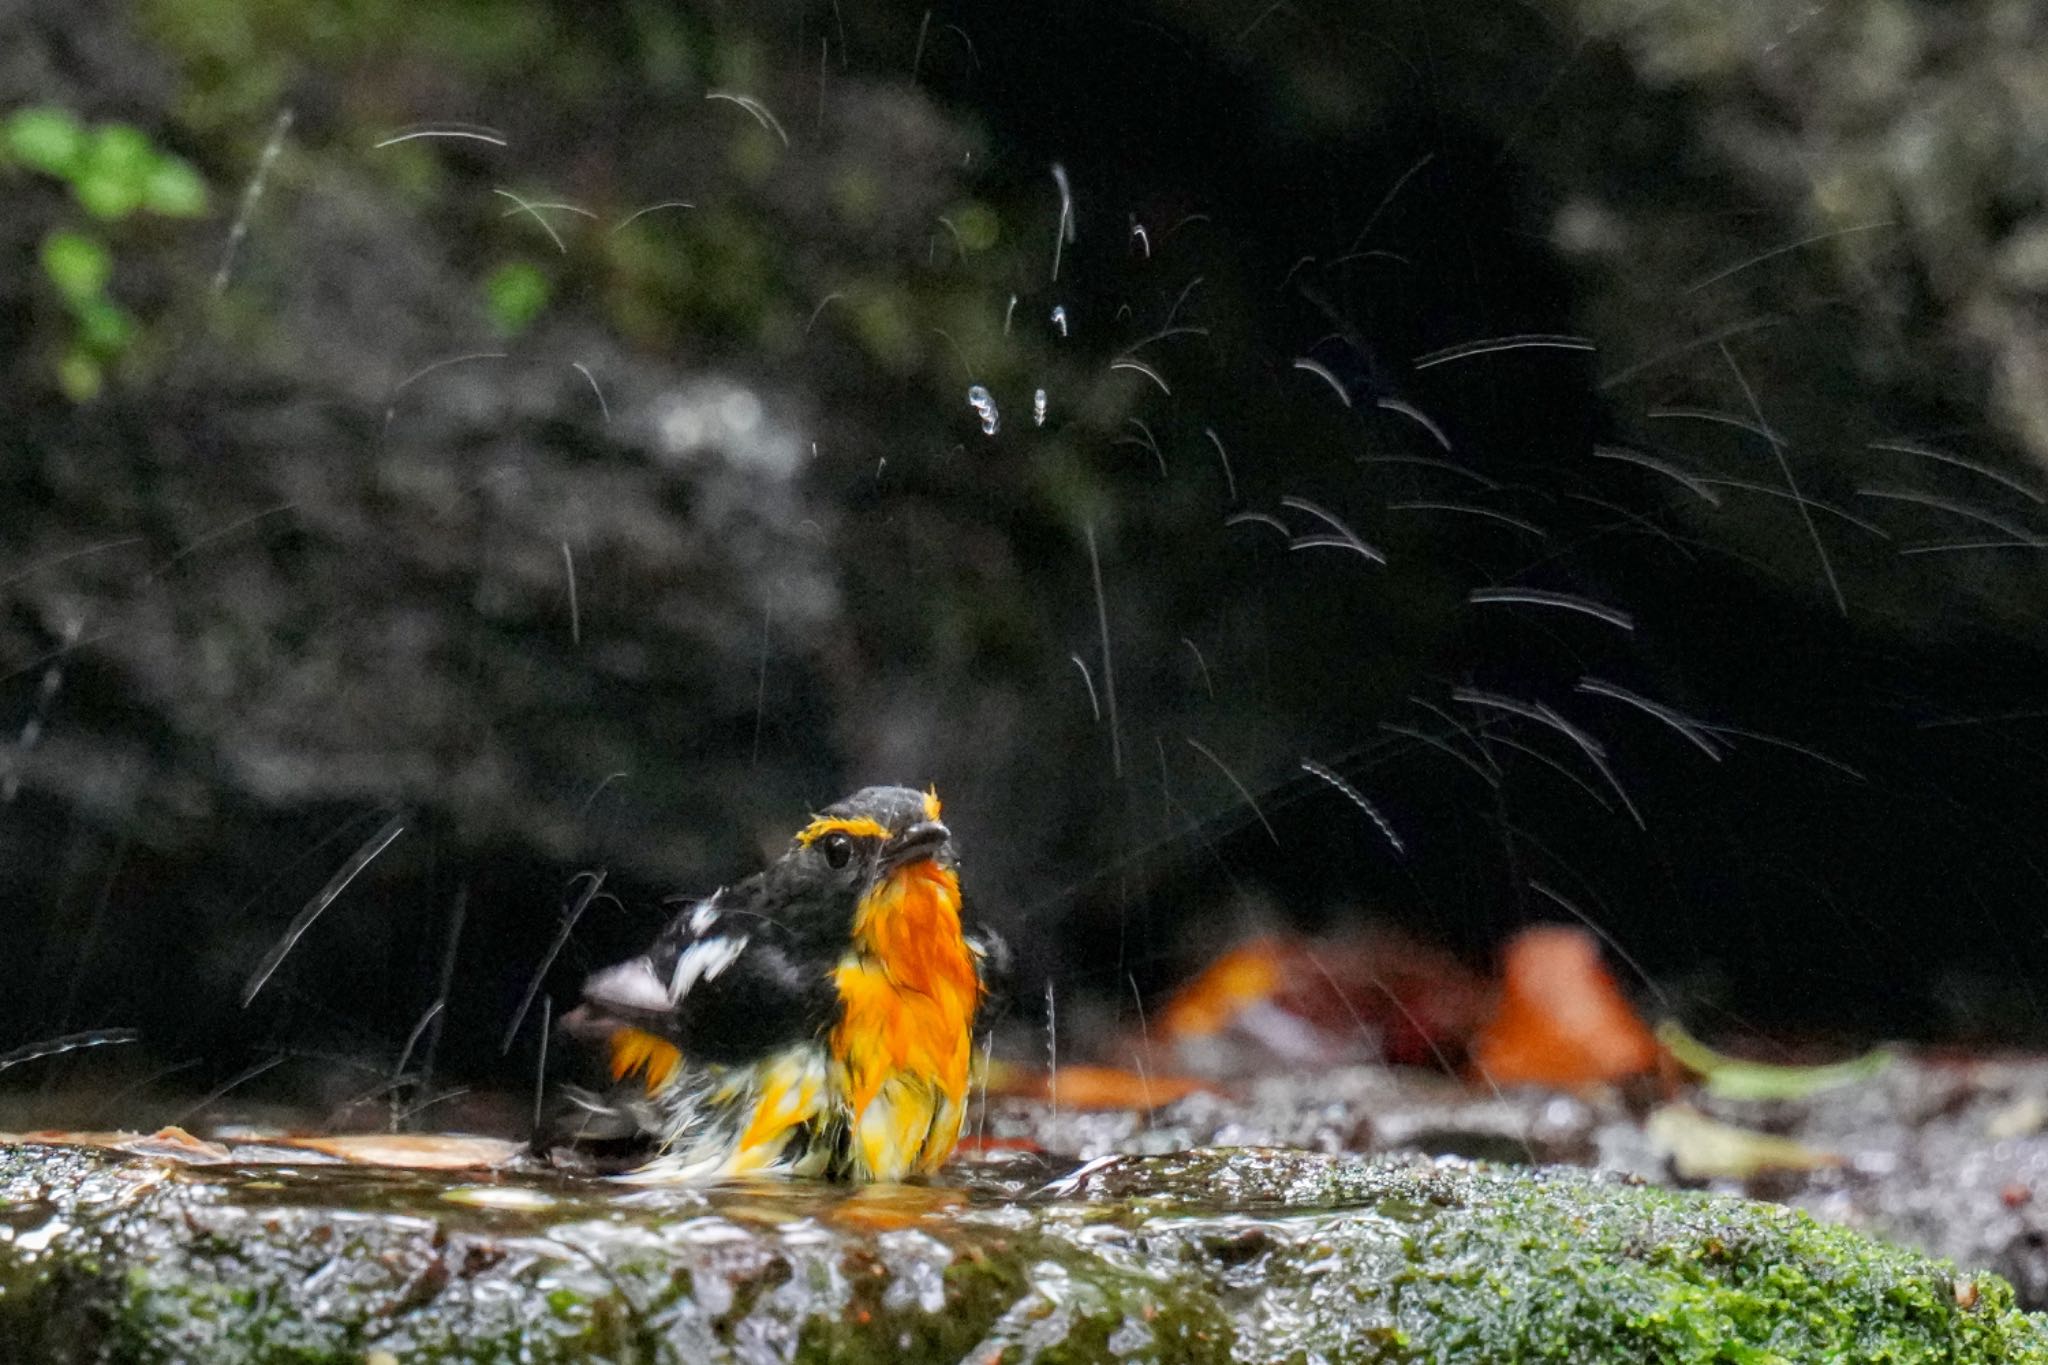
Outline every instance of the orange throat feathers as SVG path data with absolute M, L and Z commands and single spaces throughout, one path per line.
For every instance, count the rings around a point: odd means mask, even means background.
M 903 1132 L 911 1149 L 900 1157 L 918 1171 L 934 1167 L 951 1151 L 967 1090 L 973 1019 L 981 989 L 973 955 L 961 933 L 957 875 L 928 858 L 897 869 L 864 897 L 854 913 L 852 952 L 834 973 L 843 1008 L 831 1038 L 832 1055 L 845 1069 L 848 1098 L 857 1123 L 886 1085 L 893 1091 L 903 1083 L 930 1094 L 929 1133 Z

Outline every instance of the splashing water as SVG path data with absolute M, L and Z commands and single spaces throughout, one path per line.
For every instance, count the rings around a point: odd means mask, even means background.
M 1064 166 L 1055 162 L 1051 167 L 1051 173 L 1058 187 L 1060 198 L 1060 215 L 1056 229 L 1052 264 L 1051 277 L 1056 283 L 1059 277 L 1062 246 L 1076 240 L 1077 234 L 1070 183 Z
M 1048 408 L 1048 395 L 1044 388 L 1035 389 L 1033 400 L 1033 418 L 1034 426 L 1042 427 L 1046 420 Z
M 1051 323 L 1058 329 L 1060 337 L 1065 340 L 1069 335 L 1069 322 L 1067 312 L 1063 305 L 1054 307 L 1050 316 Z
M 993 397 L 985 386 L 977 384 L 970 387 L 967 394 L 967 401 L 979 418 L 983 435 L 996 436 L 1000 425 L 1000 415 Z

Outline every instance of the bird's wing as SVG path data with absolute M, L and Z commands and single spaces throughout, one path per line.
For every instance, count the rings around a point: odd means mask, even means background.
M 681 1064 L 741 1064 L 819 1034 L 831 1025 L 836 1000 L 828 974 L 831 963 L 812 960 L 785 924 L 745 908 L 751 899 L 744 885 L 707 897 L 682 910 L 645 953 L 595 973 L 585 982 L 579 1032 L 597 1035 L 610 1050 L 614 1077 L 640 1076 L 652 1092 Z

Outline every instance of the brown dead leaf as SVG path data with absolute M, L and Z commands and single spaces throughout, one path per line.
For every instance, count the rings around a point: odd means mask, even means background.
M 463 1135 L 403 1134 L 376 1134 L 372 1133 L 271 1139 L 271 1145 L 310 1150 L 338 1158 L 349 1164 L 423 1170 L 456 1170 L 493 1168 L 506 1164 L 526 1149 L 519 1142 Z
M 117 1149 L 132 1154 L 150 1156 L 200 1164 L 226 1163 L 234 1158 L 229 1148 L 218 1143 L 198 1139 L 180 1127 L 169 1126 L 147 1136 L 116 1144 Z
M 216 1164 L 234 1160 L 233 1153 L 225 1146 L 196 1138 L 181 1128 L 167 1127 L 147 1135 L 124 1131 L 77 1131 L 47 1130 L 18 1134 L 0 1134 L 0 1142 L 89 1147 L 196 1164 Z
M 959 1191 L 925 1186 L 886 1184 L 856 1187 L 842 1199 L 836 1200 L 819 1213 L 820 1222 L 849 1229 L 874 1232 L 888 1231 L 916 1226 L 936 1215 L 947 1213 L 964 1206 L 966 1199 Z M 786 1220 L 787 1210 L 778 1208 L 777 1216 Z

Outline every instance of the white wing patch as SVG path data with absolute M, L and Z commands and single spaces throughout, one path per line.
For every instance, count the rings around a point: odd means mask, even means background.
M 679 954 L 668 985 L 668 1001 L 671 1006 L 676 1005 L 699 980 L 714 980 L 737 960 L 750 940 L 746 935 L 735 937 L 721 935 L 697 940 Z

